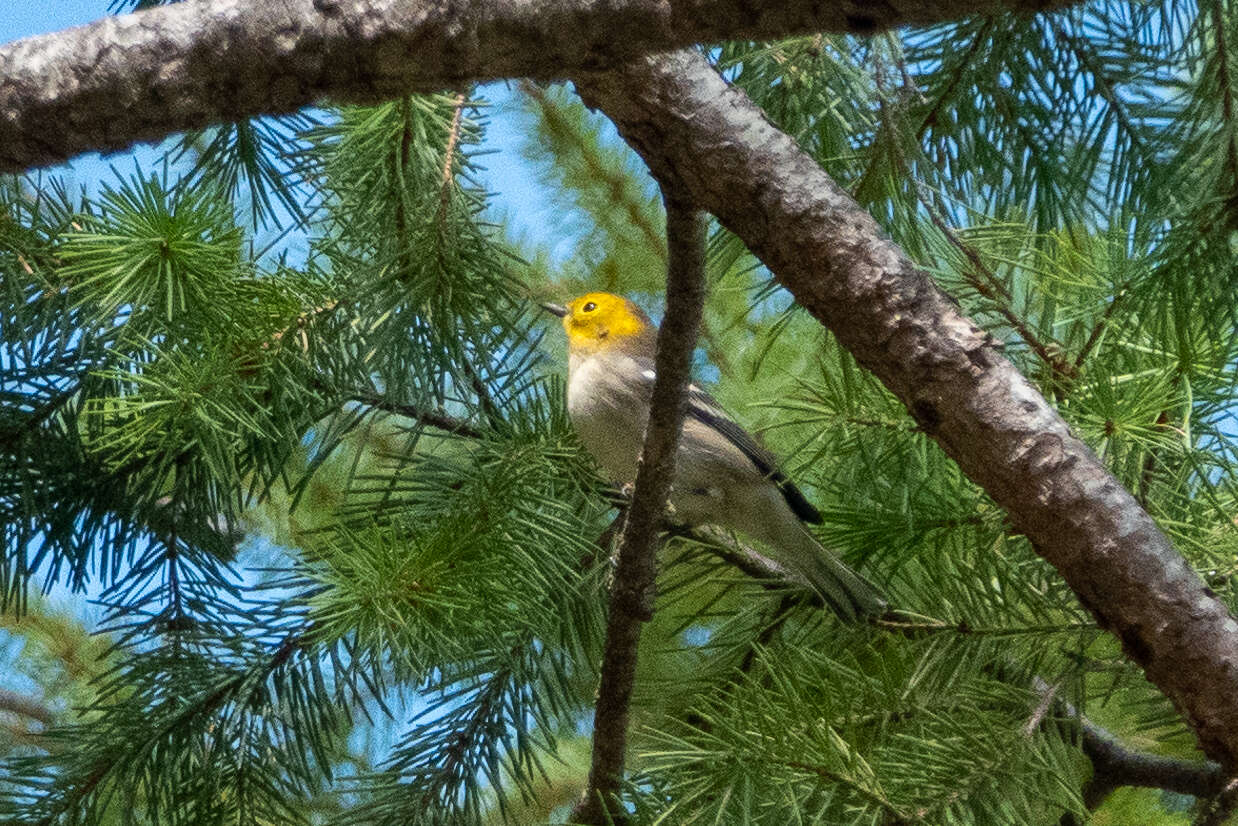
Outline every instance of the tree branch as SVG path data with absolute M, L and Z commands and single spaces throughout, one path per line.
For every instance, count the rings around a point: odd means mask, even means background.
M 7 689 L 0 689 L 0 711 L 9 712 L 21 717 L 29 718 L 46 726 L 52 724 L 54 717 L 53 712 L 43 703 L 35 699 Z
M 1093 765 L 1092 779 L 1084 788 L 1084 804 L 1089 811 L 1097 809 L 1114 790 L 1126 786 L 1162 789 L 1207 800 L 1219 795 L 1225 788 L 1227 778 L 1219 765 L 1213 762 L 1192 761 L 1132 750 L 1123 745 L 1114 734 L 1092 722 L 1071 703 L 1056 696 L 1055 689 L 1039 676 L 1033 679 L 1033 687 L 1043 697 L 1042 708 L 1028 725 L 1033 728 L 1039 726 L 1049 710 L 1077 725 L 1082 749 Z
M 963 277 L 1006 321 L 1015 332 L 1050 371 L 1054 379 L 1064 384 L 1073 379 L 1076 373 L 1074 365 L 1065 358 L 1063 349 L 1056 341 L 1050 340 L 1046 342 L 1027 320 L 1014 309 L 1013 296 L 976 248 L 964 241 L 933 205 L 917 188 L 917 197 L 930 220 L 952 246 L 966 258 L 969 266 L 962 269 Z
M 352 396 L 350 400 L 374 409 L 406 417 L 424 425 L 432 427 L 467 438 L 476 439 L 482 438 L 482 431 L 466 422 L 441 411 L 427 410 L 415 405 L 399 403 L 374 394 L 357 393 Z
M 786 135 L 775 128 L 740 90 L 731 88 L 700 54 L 684 51 L 636 60 L 620 71 L 576 79 L 585 101 L 604 110 L 659 177 L 679 184 L 749 246 L 783 285 L 904 403 L 921 427 L 1010 514 L 1013 523 L 1059 571 L 1100 624 L 1120 638 L 1125 651 L 1168 696 L 1194 728 L 1205 753 L 1227 767 L 1238 766 L 1238 625 L 1140 506 L 997 347 L 882 231 L 875 221 Z
M 1226 147 L 1227 171 L 1231 177 L 1238 176 L 1238 131 L 1234 127 L 1238 106 L 1234 99 L 1234 86 L 1230 63 L 1230 56 L 1226 33 L 1227 24 L 1224 4 L 1218 0 L 1213 0 L 1209 7 L 1214 23 L 1218 86 L 1220 86 L 1221 112 L 1227 126 Z M 1238 182 L 1231 180 L 1228 184 L 1233 188 Z
M 120 743 L 96 763 L 91 772 L 68 790 L 59 804 L 45 817 L 37 821 L 37 826 L 52 826 L 62 814 L 75 811 L 106 777 L 136 751 L 146 752 L 187 723 L 213 713 L 226 703 L 235 699 L 238 692 L 246 686 L 256 684 L 264 680 L 285 664 L 305 643 L 305 631 L 288 634 L 267 660 L 254 668 L 228 680 L 209 693 L 197 695 L 139 742 Z
M 1077 715 L 1083 751 L 1093 764 L 1093 777 L 1084 790 L 1084 803 L 1090 810 L 1097 808 L 1112 791 L 1125 786 L 1162 789 L 1203 799 L 1211 798 L 1223 792 L 1227 779 L 1219 764 L 1212 762 L 1190 761 L 1151 753 L 1134 751 L 1124 746 L 1112 733 L 1092 723 L 1085 716 Z
M 725 530 L 706 525 L 689 528 L 671 528 L 670 535 L 681 536 L 701 544 L 704 549 L 728 563 L 750 577 L 772 588 L 793 588 L 802 593 L 807 603 L 824 607 L 825 603 L 817 592 L 804 581 L 797 580 L 792 572 L 777 561 L 743 542 L 730 536 Z
M 706 249 L 704 216 L 672 188 L 663 185 L 666 208 L 668 256 L 666 313 L 658 335 L 656 374 L 642 455 L 619 543 L 617 568 L 614 575 L 594 724 L 592 758 L 587 787 L 571 818 L 572 822 L 600 826 L 624 821 L 624 810 L 618 796 L 623 777 L 630 703 L 634 682 L 641 623 L 651 618 L 656 548 L 675 467 L 675 456 L 686 411 L 693 355 L 703 310 Z
M 495 724 L 493 717 L 512 681 L 514 671 L 509 667 L 504 667 L 494 673 L 479 692 L 476 704 L 465 720 L 463 726 L 452 734 L 438 755 L 416 811 L 409 812 L 410 816 L 436 810 L 443 802 L 443 798 L 456 794 L 458 790 L 454 783 L 460 775 L 464 773 L 468 757 L 486 735 L 491 734 Z M 524 645 L 523 641 L 513 652 L 514 657 Z
M 1205 807 L 1195 821 L 1195 826 L 1223 826 L 1231 822 L 1231 817 L 1238 808 L 1238 779 L 1230 779 L 1220 794 Z
M 191 0 L 102 20 L 65 31 L 23 39 L 0 48 L 0 171 L 17 171 L 64 161 L 87 150 L 110 152 L 177 132 L 258 115 L 287 113 L 327 98 L 337 102 L 375 102 L 415 91 L 433 91 L 501 77 L 557 78 L 573 71 L 605 69 L 637 55 L 723 39 L 769 39 L 826 30 L 864 34 L 904 24 L 930 24 L 974 14 L 1006 10 L 1033 12 L 1065 5 L 1070 0 L 906 0 L 815 2 L 809 0 L 756 4 L 735 0 L 617 0 L 603 4 L 576 0 L 292 0 L 259 4 L 246 0 Z

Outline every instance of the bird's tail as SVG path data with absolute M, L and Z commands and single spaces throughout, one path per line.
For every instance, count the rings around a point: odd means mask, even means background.
M 878 587 L 850 568 L 839 558 L 820 544 L 804 526 L 796 524 L 798 536 L 793 540 L 780 543 L 780 559 L 805 579 L 843 621 L 855 622 L 882 615 L 889 606 Z

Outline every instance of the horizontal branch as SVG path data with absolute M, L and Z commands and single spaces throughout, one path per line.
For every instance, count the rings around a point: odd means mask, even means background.
M 1217 796 L 1224 790 L 1227 778 L 1219 764 L 1209 761 L 1188 760 L 1128 749 L 1114 734 L 1092 722 L 1071 703 L 1058 696 L 1056 688 L 1040 677 L 1034 677 L 1033 687 L 1043 700 L 1029 724 L 1028 734 L 1042 724 L 1049 711 L 1077 726 L 1082 750 L 1092 764 L 1092 777 L 1084 788 L 1083 801 L 1089 812 L 1097 809 L 1112 792 L 1121 787 L 1136 787 L 1161 789 L 1206 800 Z
M 1120 639 L 1125 651 L 1166 694 L 1192 725 L 1206 754 L 1227 767 L 1238 767 L 1238 623 L 1174 548 L 1155 523 L 1025 377 L 1001 354 L 999 345 L 960 312 L 958 308 L 856 202 L 786 135 L 770 124 L 743 92 L 728 85 L 700 54 L 684 51 L 637 60 L 621 71 L 577 78 L 577 86 L 587 103 L 602 108 L 659 178 L 676 181 L 765 262 L 780 283 L 903 402 L 919 425 L 1008 512 L 1013 523 L 1057 569 L 1097 620 Z
M 481 438 L 483 434 L 481 430 L 463 420 L 440 411 L 428 409 L 415 405 L 396 402 L 376 394 L 359 393 L 352 396 L 349 400 L 366 406 L 370 408 L 412 419 L 420 424 L 442 430 L 455 435 L 473 439 Z
M 68 788 L 54 810 L 37 822 L 35 826 L 52 826 L 63 815 L 77 811 L 86 799 L 113 770 L 125 764 L 135 752 L 149 753 L 154 747 L 183 726 L 212 713 L 236 697 L 237 693 L 249 685 L 259 684 L 290 660 L 292 655 L 305 646 L 306 631 L 288 634 L 265 662 L 224 682 L 212 691 L 189 699 L 163 724 L 154 729 L 139 742 L 119 742 L 95 764 L 90 773 L 80 779 L 68 778 L 63 779 Z
M 1078 726 L 1082 751 L 1093 765 L 1093 776 L 1084 793 L 1085 805 L 1092 811 L 1113 791 L 1122 787 L 1156 788 L 1205 799 L 1213 798 L 1224 790 L 1228 779 L 1219 764 L 1209 761 L 1189 760 L 1129 749 L 1111 732 L 1080 714 L 1074 705 L 1057 697 L 1049 683 L 1038 677 L 1033 679 L 1033 687 L 1044 699 L 1046 707 L 1035 715 L 1033 728 L 1041 723 L 1049 707 Z M 822 605 L 820 597 L 797 581 L 791 573 L 741 542 L 709 527 L 675 532 L 700 544 L 704 549 L 773 589 L 786 590 L 776 615 L 781 616 L 792 605 Z M 872 620 L 874 628 L 897 634 L 912 635 L 945 631 L 967 636 L 989 633 L 965 623 L 928 622 L 910 623 L 899 620 L 899 612 L 895 607 L 885 617 Z M 759 645 L 768 645 L 768 639 L 757 639 Z
M 1067 4 L 1068 0 L 909 0 L 753 3 L 742 0 L 614 0 L 602 4 L 577 0 L 284 0 L 278 3 L 247 0 L 187 0 L 12 43 L 0 48 L 0 171 L 14 172 L 60 162 L 87 151 L 115 151 L 177 132 L 258 115 L 288 113 L 327 99 L 337 102 L 376 102 L 414 91 L 434 91 L 502 77 L 559 78 L 576 71 L 604 69 L 641 54 L 725 39 L 767 39 L 821 31 L 867 33 L 904 24 L 927 24 L 1001 10 L 1032 12 Z

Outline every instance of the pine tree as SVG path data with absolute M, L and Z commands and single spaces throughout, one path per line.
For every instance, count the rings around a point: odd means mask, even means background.
M 5 659 L 49 713 L 30 726 L 4 724 L 0 822 L 19 824 L 564 823 L 585 785 L 615 537 L 625 505 L 579 449 L 563 407 L 563 341 L 536 304 L 596 288 L 627 294 L 658 315 L 667 262 L 662 200 L 639 160 L 568 87 L 520 83 L 498 112 L 475 89 L 235 122 L 164 141 L 158 157 L 77 191 L 55 172 L 3 181 L 0 484 Z M 696 362 L 700 381 L 779 455 L 825 517 L 818 536 L 886 590 L 893 611 L 869 626 L 844 626 L 732 536 L 672 530 L 659 547 L 656 609 L 642 636 L 622 803 L 633 823 L 1007 824 L 1212 822 L 1221 808 L 1168 782 L 1143 790 L 1096 743 L 1114 735 L 1141 761 L 1165 756 L 1215 794 L 1219 773 L 1198 754 L 1191 728 L 1006 516 L 856 360 L 794 302 L 733 233 L 711 224 L 707 252 L 709 295 Z M 1035 17 L 998 14 L 897 32 L 728 43 L 703 53 L 860 201 L 1058 407 L 1233 611 L 1238 570 L 1234 234 L 1238 231 L 1238 18 L 1228 4 L 1098 2 Z M 526 161 L 541 171 L 563 243 L 538 247 L 493 220 L 479 177 L 489 117 L 518 119 Z M 100 617 L 90 641 L 37 597 L 55 587 L 98 602 Z

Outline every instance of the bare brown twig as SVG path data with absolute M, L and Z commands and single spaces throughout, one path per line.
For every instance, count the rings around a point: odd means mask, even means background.
M 451 190 L 454 180 L 454 165 L 460 134 L 462 113 L 467 97 L 465 93 L 461 92 L 455 96 L 453 102 L 454 108 L 446 142 L 440 180 L 438 219 L 440 226 L 446 219 L 451 197 Z
M 51 724 L 54 718 L 53 712 L 48 707 L 38 700 L 7 689 L 0 689 L 0 710 L 33 720 L 45 725 Z
M 460 419 L 449 415 L 441 411 L 424 409 L 420 406 L 396 402 L 374 394 L 353 394 L 351 400 L 374 409 L 403 416 L 423 424 L 461 436 L 475 439 L 482 438 L 483 434 L 481 430 Z
M 631 501 L 620 537 L 594 722 L 592 758 L 587 787 L 572 815 L 572 822 L 597 826 L 625 821 L 625 813 L 618 796 L 623 778 L 630 706 L 642 622 L 650 619 L 655 571 L 655 556 L 686 408 L 692 358 L 702 315 L 705 286 L 705 222 L 702 214 L 664 185 L 667 220 L 668 257 L 666 314 L 658 336 L 656 375 L 644 445 Z
M 970 264 L 961 270 L 962 275 L 969 285 L 985 298 L 989 299 L 995 309 L 1034 353 L 1052 372 L 1056 379 L 1067 382 L 1075 377 L 1076 367 L 1064 357 L 1062 347 L 1055 342 L 1046 342 L 1012 306 L 1012 295 L 974 246 L 965 242 L 917 188 L 917 196 L 930 219 L 951 245 L 961 252 Z

